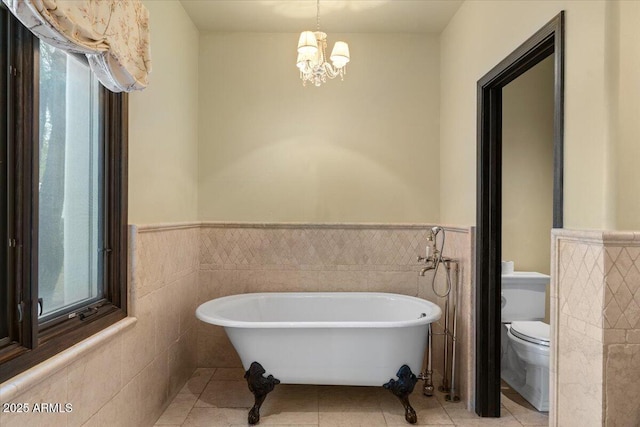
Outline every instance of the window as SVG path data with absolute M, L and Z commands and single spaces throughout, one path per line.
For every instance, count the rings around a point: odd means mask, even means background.
M 100 85 L 89 68 L 85 58 L 68 54 L 37 39 L 2 6 L 0 10 L 1 63 L 0 146 L 0 315 L 0 382 L 38 363 L 126 316 L 127 251 L 126 210 L 127 96 L 110 92 Z

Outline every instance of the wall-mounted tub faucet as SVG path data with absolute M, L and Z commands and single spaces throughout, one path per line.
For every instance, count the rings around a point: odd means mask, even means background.
M 444 229 L 439 226 L 434 226 L 427 232 L 427 244 L 424 257 L 418 256 L 417 260 L 426 264 L 418 274 L 423 277 L 427 271 L 434 270 L 431 280 L 431 287 L 434 294 L 440 298 L 444 298 L 444 331 L 440 335 L 444 336 L 443 357 L 444 366 L 442 384 L 438 389 L 443 392 L 448 393 L 445 399 L 455 401 L 459 400 L 455 383 L 456 379 L 456 348 L 457 344 L 456 329 L 456 324 L 458 289 L 458 260 L 443 256 L 446 235 Z M 426 396 L 432 396 L 434 391 L 432 371 L 432 341 L 433 331 L 429 328 L 428 336 L 427 365 L 425 373 L 420 376 L 425 380 L 423 392 Z M 436 288 L 436 277 L 440 264 L 444 266 L 446 279 L 444 292 L 439 292 Z M 451 273 L 452 268 L 456 274 L 455 286 L 454 288 Z M 438 248 L 437 236 L 442 231 L 440 248 Z M 453 293 L 452 318 L 450 319 L 450 304 Z M 450 321 L 451 319 L 453 324 L 451 328 Z M 448 353 L 451 346 L 451 354 Z

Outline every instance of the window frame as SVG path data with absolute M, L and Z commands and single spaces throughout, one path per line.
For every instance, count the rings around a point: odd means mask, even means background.
M 8 178 L 8 156 L 7 149 L 0 145 L 0 189 L 4 185 L 9 189 L 9 183 L 4 181 Z M 8 276 L 8 248 L 9 244 L 0 243 L 0 272 L 4 271 L 7 276 L 2 279 L 7 280 Z M 7 106 L 5 102 L 0 102 L 0 135 L 4 135 L 8 137 L 7 132 Z M 0 198 L 0 224 L 8 224 L 8 203 L 9 193 L 5 198 Z M 8 318 L 10 311 L 10 302 L 13 298 L 12 293 L 7 292 L 0 296 L 0 310 L 5 310 Z M 0 57 L 0 82 L 4 82 L 6 82 L 8 77 L 8 66 L 5 55 L 3 53 Z M 6 34 L 8 30 L 7 25 L 8 23 L 4 16 L 6 10 L 0 8 L 0 34 Z M 8 227 L 0 225 L 0 242 L 9 242 Z M 7 87 L 5 83 L 0 84 L 0 99 L 8 99 Z M 0 38 L 0 52 L 7 52 L 8 41 L 4 38 Z M 0 347 L 4 347 L 5 338 L 0 338 Z M 13 322 L 10 318 L 7 323 L 7 329 Z
M 101 135 L 104 141 L 103 170 L 103 209 L 104 262 L 103 273 L 105 298 L 74 311 L 75 316 L 62 315 L 42 323 L 38 322 L 38 218 L 39 144 L 38 125 L 39 40 L 2 5 L 0 9 L 1 52 L 0 57 L 0 92 L 7 101 L 0 106 L 0 131 L 7 139 L 7 199 L 0 203 L 6 217 L 6 238 L 2 243 L 5 255 L 7 283 L 13 291 L 14 304 L 8 300 L 11 327 L 19 342 L 0 348 L 0 383 L 66 349 L 127 316 L 127 260 L 128 233 L 127 229 L 128 135 L 128 95 L 123 93 L 112 93 L 100 84 L 100 100 L 102 112 Z M 18 306 L 22 303 L 22 322 L 18 322 Z

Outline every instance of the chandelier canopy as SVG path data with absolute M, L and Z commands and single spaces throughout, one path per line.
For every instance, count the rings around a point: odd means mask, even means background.
M 310 82 L 317 87 L 326 82 L 327 78 L 332 79 L 339 76 L 343 79 L 346 72 L 346 65 L 350 60 L 349 48 L 347 43 L 339 40 L 335 43 L 330 56 L 331 63 L 326 61 L 327 34 L 320 30 L 320 23 L 319 0 L 317 0 L 317 29 L 315 32 L 311 31 L 303 31 L 300 35 L 298 45 L 298 52 L 296 64 L 300 71 L 300 77 L 306 87 L 306 82 Z

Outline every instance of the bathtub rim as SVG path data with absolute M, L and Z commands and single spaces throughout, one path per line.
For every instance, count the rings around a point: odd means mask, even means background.
M 314 329 L 347 328 L 400 328 L 426 325 L 435 322 L 441 318 L 442 310 L 438 305 L 425 299 L 401 294 L 382 292 L 257 292 L 231 295 L 212 299 L 199 305 L 195 313 L 197 318 L 206 323 L 224 327 L 258 329 L 294 329 L 310 328 Z M 366 297 L 391 297 L 426 304 L 430 309 L 425 317 L 414 319 L 395 321 L 290 321 L 264 322 L 236 320 L 226 318 L 205 313 L 204 306 L 212 303 L 222 304 L 226 302 L 249 297 L 280 296 L 301 296 L 305 297 L 330 296 L 342 296 L 347 297 L 356 295 Z

